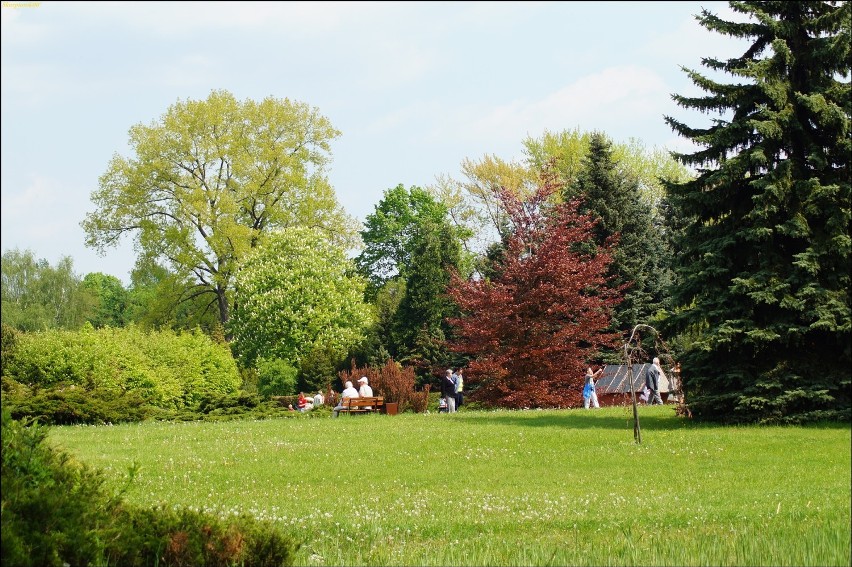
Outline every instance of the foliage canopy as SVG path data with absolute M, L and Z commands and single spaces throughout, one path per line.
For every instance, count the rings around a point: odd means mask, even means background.
M 99 181 L 99 188 L 91 194 L 96 208 L 83 222 L 87 244 L 102 252 L 126 234 L 133 234 L 142 260 L 156 259 L 165 262 L 177 276 L 193 275 L 195 294 L 203 294 L 217 307 L 221 324 L 229 319 L 233 276 L 239 264 L 260 241 L 263 234 L 283 227 L 304 225 L 322 227 L 331 237 L 351 244 L 355 235 L 353 222 L 342 210 L 324 172 L 330 158 L 330 142 L 339 135 L 330 122 L 307 104 L 269 97 L 261 101 L 238 101 L 229 91 L 213 91 L 205 101 L 185 100 L 172 105 L 157 123 L 134 125 L 130 130 L 131 159 L 115 154 Z
M 355 273 L 354 265 L 346 257 L 343 249 L 330 241 L 320 230 L 302 227 L 291 227 L 270 235 L 245 261 L 236 278 L 238 305 L 230 324 L 234 339 L 233 348 L 244 367 L 252 367 L 258 359 L 281 359 L 298 368 L 305 357 L 317 350 L 331 350 L 342 361 L 349 349 L 360 341 L 373 316 L 369 306 L 364 303 L 364 280 Z
M 594 223 L 590 216 L 579 214 L 577 201 L 552 205 L 548 204 L 557 186 L 553 178 L 545 176 L 537 192 L 523 201 L 509 191 L 501 192 L 502 207 L 507 211 L 513 230 L 492 279 L 465 280 L 454 274 L 448 295 L 460 306 L 462 316 L 450 319 L 458 338 L 450 343 L 450 349 L 472 356 L 465 382 L 474 389 L 471 399 L 490 405 L 509 407 L 569 407 L 580 403 L 580 387 L 565 389 L 569 384 L 582 382 L 583 370 L 601 347 L 614 347 L 619 334 L 609 332 L 611 309 L 620 302 L 619 290 L 608 286 L 607 270 L 612 260 L 613 238 L 590 253 L 588 245 L 592 242 Z
M 688 403 L 695 417 L 728 421 L 808 421 L 830 417 L 850 419 L 850 369 L 852 365 L 852 318 L 850 314 L 850 220 L 852 151 L 850 78 L 851 3 L 809 1 L 801 2 L 731 2 L 732 9 L 748 16 L 751 22 L 727 22 L 704 9 L 698 21 L 710 31 L 750 40 L 751 44 L 742 56 L 723 61 L 708 57 L 701 62 L 711 71 L 728 74 L 742 82 L 727 85 L 687 69 L 688 77 L 707 94 L 698 97 L 674 96 L 679 106 L 722 115 L 706 127 L 689 126 L 670 117 L 666 119 L 673 129 L 703 149 L 676 157 L 699 171 L 695 180 L 670 186 L 671 202 L 687 222 L 677 240 L 677 283 L 674 289 L 675 308 L 668 327 L 692 338 L 682 357 L 683 383 Z

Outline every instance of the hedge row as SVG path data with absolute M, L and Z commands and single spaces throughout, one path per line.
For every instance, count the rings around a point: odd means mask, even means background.
M 117 394 L 132 393 L 140 395 L 146 403 L 165 409 L 177 409 L 193 405 L 210 396 L 236 394 L 242 382 L 235 362 L 227 345 L 217 343 L 200 331 L 177 333 L 170 331 L 146 331 L 134 326 L 96 329 L 88 325 L 79 331 L 51 330 L 33 333 L 11 334 L 3 330 L 3 373 L 5 377 L 20 383 L 37 392 L 41 389 L 54 390 L 81 388 L 87 391 L 98 390 Z

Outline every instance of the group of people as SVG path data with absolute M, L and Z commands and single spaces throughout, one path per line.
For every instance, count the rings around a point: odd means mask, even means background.
M 332 410 L 332 417 L 338 417 L 340 412 L 344 406 L 344 400 L 349 398 L 370 397 L 374 397 L 373 390 L 369 384 L 369 380 L 365 375 L 358 380 L 359 388 L 357 391 L 351 381 L 346 381 L 338 403 Z
M 455 373 L 452 369 L 447 369 L 441 380 L 441 394 L 439 412 L 454 413 L 463 405 L 464 382 L 463 369 L 459 368 Z M 659 381 L 662 371 L 659 358 L 654 357 L 645 374 L 645 385 L 640 398 L 652 405 L 659 405 L 663 404 L 659 388 Z M 337 418 L 344 405 L 344 400 L 348 398 L 373 397 L 373 391 L 366 376 L 362 376 L 358 381 L 359 389 L 356 389 L 351 381 L 346 381 L 338 403 L 332 410 L 332 416 Z M 602 366 L 594 371 L 589 366 L 586 372 L 583 393 L 584 409 L 600 408 L 596 390 L 596 382 L 604 370 Z M 300 393 L 298 404 L 299 411 L 304 411 L 323 404 L 325 399 L 319 391 L 312 400 L 306 397 L 304 393 Z
M 659 381 L 662 371 L 659 358 L 654 356 L 651 364 L 645 372 L 645 384 L 640 399 L 651 405 L 662 405 L 663 403 L 660 393 L 659 386 Z M 584 408 L 587 409 L 600 407 L 596 391 L 596 382 L 598 378 L 603 371 L 603 366 L 594 372 L 589 366 L 586 372 L 583 393 Z
M 464 386 L 463 369 L 459 368 L 455 373 L 452 369 L 447 369 L 441 380 L 441 400 L 439 403 L 439 413 L 453 413 L 457 411 L 463 403 L 463 392 Z
M 464 382 L 463 371 L 460 367 L 455 373 L 451 368 L 447 370 L 441 381 L 441 394 L 439 412 L 454 413 L 464 402 Z M 346 381 L 338 403 L 332 410 L 332 417 L 338 417 L 340 412 L 344 407 L 344 400 L 349 398 L 368 397 L 374 397 L 373 391 L 369 384 L 369 379 L 365 375 L 358 380 L 359 388 L 356 389 L 351 381 Z
M 307 397 L 304 392 L 300 392 L 297 402 L 297 406 L 295 409 L 291 403 L 287 408 L 294 411 L 306 412 L 324 404 L 324 397 L 321 391 L 319 391 L 311 398 Z

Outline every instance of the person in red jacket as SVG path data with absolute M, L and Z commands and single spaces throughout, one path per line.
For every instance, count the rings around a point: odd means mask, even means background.
M 310 399 L 305 396 L 304 392 L 300 392 L 298 400 L 297 405 L 298 410 L 302 412 L 313 409 L 313 403 Z

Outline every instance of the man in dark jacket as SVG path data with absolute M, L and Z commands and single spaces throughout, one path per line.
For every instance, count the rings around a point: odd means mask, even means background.
M 441 395 L 446 399 L 447 409 L 448 413 L 454 413 L 456 410 L 456 384 L 453 378 L 453 370 L 448 368 L 445 374 L 441 381 Z
M 659 359 L 660 358 L 654 357 L 651 365 L 646 372 L 646 376 L 645 385 L 651 392 L 649 404 L 656 405 L 662 405 L 663 403 L 660 395 L 659 386 L 659 379 L 662 372 Z

